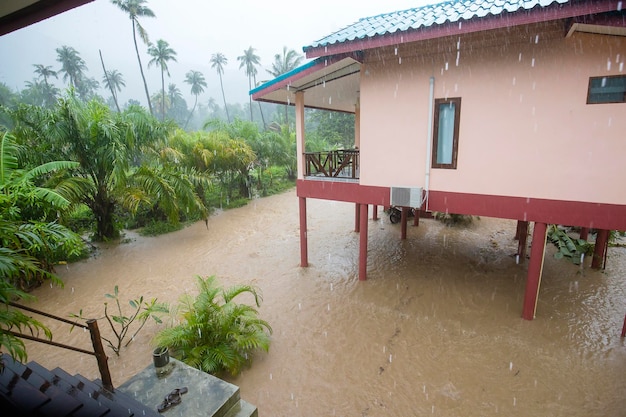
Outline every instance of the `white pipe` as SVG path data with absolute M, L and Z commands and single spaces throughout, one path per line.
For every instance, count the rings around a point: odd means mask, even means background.
M 427 146 L 426 151 L 426 164 L 425 173 L 424 196 L 422 204 L 426 203 L 425 210 L 428 211 L 428 198 L 430 177 L 431 163 L 431 149 L 433 129 L 433 117 L 434 95 L 434 84 L 435 80 L 434 76 L 431 76 L 429 82 L 430 85 L 429 90 L 429 99 L 428 122 L 428 132 L 426 142 Z

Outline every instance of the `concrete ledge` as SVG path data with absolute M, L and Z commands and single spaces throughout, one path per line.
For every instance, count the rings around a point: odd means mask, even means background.
M 188 387 L 188 392 L 182 396 L 182 400 L 180 404 L 173 406 L 162 413 L 169 417 L 198 417 L 202 416 L 213 417 L 222 417 L 240 401 L 239 388 L 234 385 L 194 368 L 172 358 L 170 359 L 171 371 L 163 377 L 157 376 L 155 367 L 151 364 L 138 374 L 128 380 L 117 389 L 155 411 L 167 395 L 177 388 Z

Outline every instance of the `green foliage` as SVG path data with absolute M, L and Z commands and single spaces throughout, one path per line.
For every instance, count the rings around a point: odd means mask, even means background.
M 0 348 L 7 351 L 11 357 L 22 362 L 27 362 L 27 354 L 23 341 L 18 337 L 8 333 L 8 331 L 13 331 L 19 333 L 24 333 L 27 331 L 33 336 L 39 336 L 42 332 L 48 340 L 52 340 L 52 334 L 48 328 L 35 319 L 14 308 L 8 306 L 7 303 L 22 299 L 33 299 L 33 297 L 17 289 L 3 278 L 0 281 Z M 2 365 L 0 362 L 0 370 Z
M 156 236 L 173 232 L 179 230 L 183 228 L 183 224 L 179 223 L 174 224 L 170 222 L 164 221 L 151 221 L 144 226 L 140 229 L 139 234 L 143 236 Z
M 181 324 L 160 331 L 154 339 L 156 346 L 168 346 L 173 355 L 188 364 L 211 374 L 227 371 L 233 375 L 238 374 L 244 366 L 249 364 L 255 351 L 259 349 L 269 350 L 271 327 L 267 322 L 259 318 L 257 310 L 252 306 L 234 303 L 234 298 L 243 293 L 248 293 L 254 297 L 256 306 L 260 307 L 260 296 L 256 288 L 248 285 L 238 285 L 225 289 L 219 286 L 214 276 L 204 278 L 196 276 L 199 293 L 195 298 L 187 294 L 181 297 L 177 311 Z
M 135 337 L 143 328 L 150 317 L 157 323 L 162 323 L 160 316 L 169 312 L 169 305 L 162 303 L 158 303 L 156 297 L 148 301 L 144 301 L 143 295 L 136 299 L 131 299 L 128 303 L 131 309 L 130 313 L 123 313 L 119 296 L 119 289 L 116 284 L 113 294 L 105 294 L 106 299 L 112 299 L 115 303 L 115 313 L 110 313 L 108 309 L 108 302 L 104 302 L 104 316 L 99 319 L 105 318 L 115 336 L 114 340 L 100 336 L 114 352 L 118 357 L 124 341 L 127 337 L 131 327 L 136 327 L 134 332 L 123 346 L 126 347 L 133 341 Z M 78 314 L 71 314 L 71 317 L 84 320 L 82 308 Z
M 585 240 L 571 238 L 564 229 L 556 225 L 550 225 L 547 232 L 547 240 L 554 244 L 558 250 L 554 256 L 557 259 L 567 258 L 568 259 L 575 264 L 580 264 L 582 255 L 593 254 L 593 245 Z
M 5 133 L 0 141 L 0 247 L 0 277 L 5 281 L 21 289 L 26 289 L 39 284 L 45 279 L 55 277 L 51 273 L 56 262 L 80 255 L 85 251 L 85 245 L 80 237 L 62 225 L 37 217 L 33 217 L 33 213 L 45 213 L 53 210 L 61 212 L 69 207 L 69 201 L 57 190 L 35 185 L 35 180 L 57 171 L 76 167 L 76 163 L 64 161 L 56 161 L 37 166 L 29 170 L 19 169 L 17 155 L 18 149 L 11 136 Z

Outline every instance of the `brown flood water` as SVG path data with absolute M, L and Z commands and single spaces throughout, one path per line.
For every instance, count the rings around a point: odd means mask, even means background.
M 41 287 L 35 291 L 38 308 L 65 316 L 83 309 L 85 316 L 101 316 L 105 294 L 118 284 L 123 301 L 140 295 L 174 303 L 182 292 L 195 293 L 194 275 L 217 275 L 223 285 L 255 283 L 265 298 L 259 312 L 274 328 L 270 352 L 258 355 L 249 369 L 230 381 L 240 386 L 242 398 L 258 406 L 260 416 L 569 416 L 626 416 L 626 343 L 620 336 L 626 305 L 626 248 L 610 248 L 607 269 L 600 272 L 552 259 L 553 248 L 548 246 L 536 319 L 530 322 L 520 319 L 527 266 L 515 264 L 515 221 L 482 218 L 467 228 L 449 228 L 434 220 L 422 219 L 418 228 L 409 227 L 407 240 L 401 241 L 399 226 L 390 224 L 387 215 L 370 223 L 368 281 L 357 281 L 358 234 L 354 232 L 354 204 L 308 199 L 310 268 L 299 268 L 298 202 L 294 190 L 280 195 L 253 201 L 246 207 L 216 214 L 207 226 L 202 221 L 178 232 L 150 239 L 128 233 L 129 243 L 101 248 L 96 258 L 57 268 L 66 285 L 62 288 Z M 117 386 L 151 363 L 150 339 L 159 327 L 151 322 L 118 358 L 107 348 L 113 383 Z M 29 343 L 29 358 L 52 368 L 60 366 L 71 373 L 100 378 L 93 357 Z M 88 334 L 54 326 L 54 340 L 89 346 Z M 104 321 L 100 323 L 103 334 L 108 334 Z

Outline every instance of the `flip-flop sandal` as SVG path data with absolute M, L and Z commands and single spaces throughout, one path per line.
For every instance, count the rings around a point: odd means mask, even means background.
M 167 398 L 165 399 L 164 399 L 162 403 L 157 407 L 157 411 L 160 413 L 166 411 L 175 405 L 179 404 L 180 403 L 180 399 L 178 399 L 178 402 L 169 401 L 169 399 Z
M 187 393 L 188 392 L 188 388 L 187 387 L 183 387 L 181 388 L 177 388 L 172 391 L 166 398 L 169 402 L 170 401 L 175 398 L 181 398 L 182 395 Z

